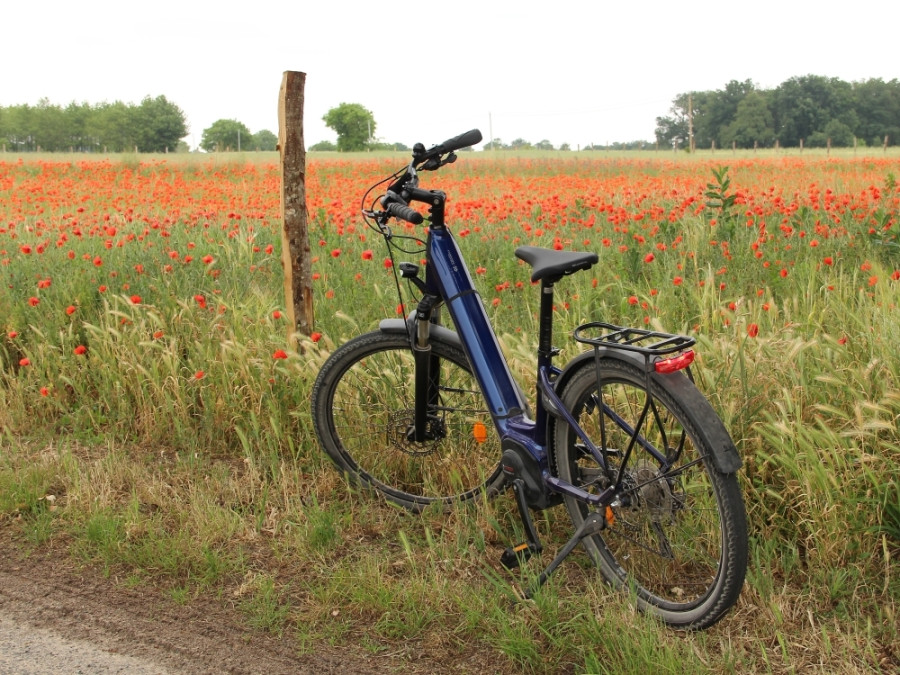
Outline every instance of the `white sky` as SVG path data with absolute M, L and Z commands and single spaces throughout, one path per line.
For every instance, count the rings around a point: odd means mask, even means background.
M 373 112 L 379 140 L 431 145 L 474 127 L 507 143 L 517 138 L 577 146 L 654 138 L 655 117 L 667 115 L 674 96 L 686 91 L 722 89 L 728 81 L 750 79 L 763 88 L 773 88 L 790 77 L 813 74 L 853 81 L 877 77 L 888 80 L 900 77 L 897 38 L 900 4 L 890 0 L 857 0 L 851 3 L 780 1 L 591 1 L 483 0 L 363 2 L 356 0 L 262 0 L 246 3 L 200 0 L 9 0 L 1 12 L 0 106 L 37 103 L 42 96 L 63 107 L 73 101 L 138 103 L 146 96 L 164 96 L 183 110 L 190 126 L 189 145 L 198 146 L 203 130 L 219 119 L 237 119 L 255 132 L 265 128 L 277 133 L 277 102 L 284 70 L 306 72 L 304 133 L 307 146 L 337 136 L 321 122 L 323 114 L 341 102 L 360 103 Z

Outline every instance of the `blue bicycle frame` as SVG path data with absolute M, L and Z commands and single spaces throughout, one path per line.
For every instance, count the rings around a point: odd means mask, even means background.
M 453 236 L 443 223 L 445 195 L 441 192 L 407 188 L 403 194 L 411 200 L 430 204 L 432 217 L 426 243 L 425 310 L 420 306 L 416 322 L 426 328 L 413 338 L 419 341 L 418 347 L 424 350 L 427 339 L 427 325 L 434 300 L 446 304 L 483 395 L 503 446 L 510 442 L 526 449 L 538 465 L 544 487 L 555 493 L 571 496 L 592 505 L 606 505 L 613 499 L 614 488 L 610 488 L 598 495 L 592 494 L 550 474 L 548 452 L 548 413 L 543 399 L 572 427 L 601 466 L 606 467 L 605 459 L 560 401 L 551 382 L 560 371 L 551 364 L 552 354 L 549 320 L 541 329 L 540 344 L 538 352 L 536 414 L 533 420 L 527 415 L 528 405 L 508 366 L 481 299 Z M 424 433 L 428 397 L 417 390 L 416 437 Z M 542 315 L 548 315 L 552 304 L 553 284 L 542 283 Z M 417 365 L 417 378 L 424 387 L 428 380 L 425 355 Z

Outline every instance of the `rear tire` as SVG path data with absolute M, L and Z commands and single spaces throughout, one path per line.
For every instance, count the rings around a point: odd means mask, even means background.
M 418 444 L 409 436 L 414 414 L 415 365 L 409 339 L 404 334 L 373 332 L 355 338 L 336 350 L 322 368 L 314 385 L 312 396 L 313 422 L 321 445 L 333 462 L 354 484 L 377 490 L 392 502 L 417 511 L 436 502 L 448 504 L 473 498 L 502 483 L 499 445 L 490 415 L 464 353 L 458 347 L 433 338 L 431 343 L 433 362 L 439 364 L 440 384 L 435 405 L 429 411 L 429 439 Z
M 748 552 L 746 515 L 736 475 L 720 473 L 712 462 L 712 445 L 700 422 L 713 412 L 704 398 L 678 396 L 678 392 L 693 387 L 682 372 L 650 377 L 633 363 L 606 357 L 598 362 L 589 359 L 564 382 L 561 399 L 613 470 L 606 475 L 568 424 L 554 418 L 554 454 L 559 477 L 597 495 L 614 482 L 622 470 L 620 498 L 604 511 L 606 526 L 602 533 L 583 539 L 583 546 L 613 587 L 632 591 L 640 609 L 654 614 L 671 626 L 686 629 L 704 629 L 717 621 L 736 603 L 745 579 Z M 564 502 L 576 529 L 589 513 L 587 505 L 568 496 Z M 622 430 L 622 421 L 639 432 L 629 456 L 632 435 Z M 648 381 L 652 401 L 642 421 L 640 416 L 646 404 Z M 667 458 L 661 461 L 646 449 L 650 444 Z

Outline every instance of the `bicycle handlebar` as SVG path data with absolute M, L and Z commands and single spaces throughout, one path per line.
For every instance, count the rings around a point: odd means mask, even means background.
M 383 226 L 386 222 L 386 217 L 395 217 L 415 225 L 421 224 L 424 220 L 423 215 L 408 205 L 409 200 L 432 202 L 432 193 L 417 189 L 418 183 L 417 170 L 435 170 L 456 160 L 455 150 L 471 146 L 483 140 L 479 129 L 473 129 L 434 146 L 427 151 L 420 142 L 414 146 L 412 160 L 405 171 L 394 175 L 395 180 L 379 200 L 384 210 L 381 214 L 363 209 L 364 214 L 380 218 L 379 222 Z M 439 222 L 443 221 L 443 207 L 441 207 Z
M 433 147 L 427 151 L 419 143 L 414 150 L 413 157 L 416 164 L 427 160 L 433 158 L 450 153 L 456 150 L 474 145 L 482 140 L 482 135 L 479 129 L 472 129 Z
M 385 209 L 388 214 L 416 225 L 420 224 L 425 220 L 421 213 L 410 207 L 399 203 L 394 202 L 386 205 Z

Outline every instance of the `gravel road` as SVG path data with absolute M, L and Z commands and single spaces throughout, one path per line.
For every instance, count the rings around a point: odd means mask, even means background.
M 62 675 L 124 673 L 139 675 L 160 674 L 217 674 L 311 675 L 398 673 L 413 675 L 424 673 L 470 673 L 482 670 L 472 660 L 450 664 L 436 660 L 413 645 L 403 654 L 371 654 L 356 646 L 336 647 L 324 643 L 300 652 L 298 643 L 289 637 L 281 638 L 248 627 L 239 612 L 222 600 L 200 596 L 183 605 L 172 602 L 161 590 L 150 587 L 131 587 L 104 576 L 102 570 L 76 567 L 62 545 L 48 546 L 22 554 L 28 548 L 12 541 L 9 529 L 0 521 L 0 675 L 20 675 L 54 673 Z
M 172 671 L 145 660 L 108 651 L 86 641 L 67 639 L 53 631 L 15 622 L 0 616 L 0 675 L 44 675 L 48 673 L 98 675 L 169 675 Z

